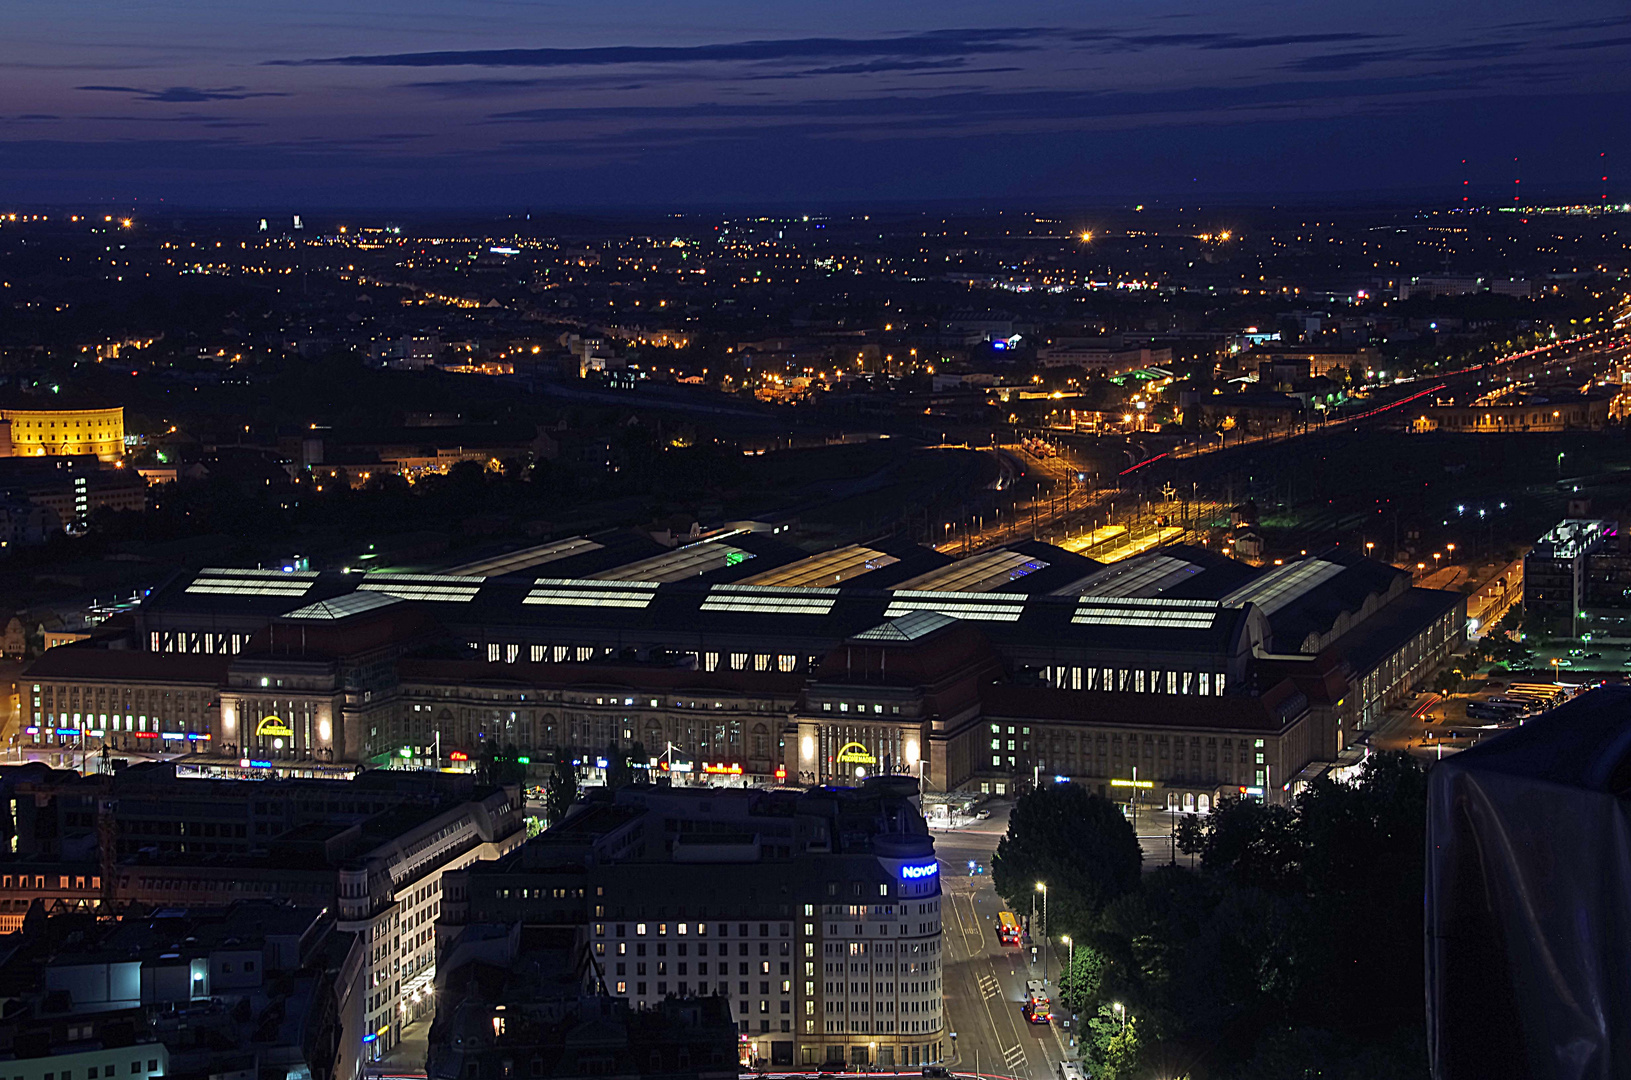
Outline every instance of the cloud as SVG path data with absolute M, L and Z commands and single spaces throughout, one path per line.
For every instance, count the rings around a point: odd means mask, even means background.
M 1384 39 L 1387 35 L 1352 32 L 1336 33 L 1317 33 L 1246 38 L 1227 36 L 1220 40 L 1200 46 L 1207 49 L 1246 49 L 1280 47 L 1297 44 L 1326 44 L 1339 42 Z
M 143 115 L 88 115 L 75 118 L 81 120 L 122 124 L 189 124 L 218 129 L 267 127 L 269 122 L 195 113 L 183 113 L 163 116 Z
M 1527 50 L 1526 44 L 1515 41 L 1507 41 L 1427 48 L 1361 49 L 1342 52 L 1317 54 L 1291 61 L 1283 65 L 1284 70 L 1321 74 L 1351 71 L 1370 64 L 1401 61 L 1428 62 L 1457 62 L 1469 60 L 1485 60 L 1516 56 Z
M 1631 44 L 1631 36 L 1621 36 L 1623 37 L 1601 39 L 1578 42 L 1566 43 L 1554 47 L 1559 50 L 1589 50 L 1620 47 Z
M 241 86 L 217 88 L 201 88 L 186 86 L 175 86 L 159 89 L 149 89 L 126 86 L 100 85 L 84 85 L 73 88 L 77 90 L 130 94 L 135 100 L 160 103 L 184 103 L 189 104 L 216 101 L 235 101 L 253 98 L 278 97 L 288 97 L 287 93 L 268 91 L 250 91 Z
M 574 107 L 552 106 L 496 112 L 486 118 L 492 123 L 556 123 L 591 119 L 603 132 L 607 121 L 663 122 L 680 132 L 687 126 L 731 121 L 741 124 L 740 134 L 751 135 L 761 121 L 815 124 L 898 124 L 907 129 L 929 120 L 976 127 L 993 122 L 1041 124 L 1121 117 L 1224 116 L 1230 112 L 1317 104 L 1330 107 L 1387 97 L 1476 92 L 1484 87 L 1479 73 L 1458 72 L 1453 74 L 1266 83 L 1248 86 L 1209 85 L 1160 91 L 1082 91 L 1026 90 L 995 92 L 984 88 L 952 93 L 902 94 L 743 103 L 617 105 Z M 1504 72 L 1481 73 L 1498 86 Z
M 1050 36 L 1053 32 L 1040 28 L 985 28 L 944 30 L 894 37 L 865 39 L 811 38 L 748 41 L 690 46 L 624 46 L 441 51 L 266 61 L 273 66 L 302 66 L 455 67 L 459 66 L 552 68 L 640 64 L 691 64 L 695 63 L 881 57 L 937 57 L 965 55 L 972 52 L 1021 51 L 1039 47 L 1032 39 Z
M 1333 32 L 1256 36 L 1248 36 L 1230 32 L 1136 33 L 1101 29 L 1062 31 L 1058 33 L 1061 39 L 1077 45 L 1096 45 L 1109 52 L 1136 52 L 1156 49 L 1189 47 L 1205 50 L 1242 50 L 1285 47 L 1295 45 L 1383 40 L 1390 36 L 1363 32 Z
M 965 57 L 953 57 L 936 60 L 899 60 L 883 59 L 811 69 L 796 73 L 799 77 L 915 71 L 957 69 L 967 64 Z

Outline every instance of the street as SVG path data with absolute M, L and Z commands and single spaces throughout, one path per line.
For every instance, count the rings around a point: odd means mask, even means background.
M 1057 996 L 1056 980 L 1068 957 L 1068 947 L 1055 936 L 1050 951 L 1043 946 L 1040 915 L 1034 925 L 1035 963 L 1028 946 L 1017 948 L 1000 944 L 995 931 L 996 915 L 1006 907 L 994 890 L 990 873 L 992 856 L 1007 828 L 1011 802 L 987 803 L 992 816 L 961 828 L 933 831 L 942 884 L 945 1012 L 947 1033 L 955 1033 L 953 1057 L 946 1063 L 954 1072 L 1032 1080 L 1057 1080 L 1059 1062 L 1078 1059 L 1074 1040 L 1079 1031 Z M 1173 858 L 1172 831 L 1176 814 L 1161 808 L 1140 808 L 1136 826 L 1146 870 L 1169 862 Z M 1022 1014 L 1026 979 L 1045 978 L 1053 1012 L 1051 1024 L 1030 1024 Z M 1013 912 L 1023 921 L 1031 915 L 1029 905 Z M 978 863 L 981 873 L 970 875 L 969 861 Z M 1188 864 L 1189 858 L 1178 853 L 1178 862 Z
M 989 872 L 992 855 L 1007 826 L 1008 806 L 992 806 L 992 817 L 964 829 L 935 832 L 935 842 L 942 869 L 945 1009 L 948 1033 L 954 1033 L 955 1057 L 947 1063 L 956 1072 L 1042 1080 L 1058 1076 L 1058 1063 L 1074 1057 L 1068 1045 L 1072 1031 L 1065 1027 L 1067 1016 L 1057 1000 L 1054 983 L 1062 962 L 1057 941 L 1047 972 L 1047 986 L 1055 1011 L 1052 1024 L 1029 1024 L 1022 1012 L 1026 979 L 1044 977 L 1041 935 L 1036 937 L 1037 959 L 1034 966 L 1029 963 L 1030 948 L 1005 946 L 998 942 L 994 920 L 1005 904 L 995 895 Z M 968 861 L 977 860 L 983 872 L 971 876 Z M 1029 908 L 1014 914 L 1029 917 Z

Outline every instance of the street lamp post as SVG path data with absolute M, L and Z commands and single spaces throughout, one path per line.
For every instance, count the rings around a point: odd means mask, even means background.
M 1074 941 L 1072 937 L 1066 935 L 1060 940 L 1067 945 L 1067 964 L 1066 971 L 1061 975 L 1060 988 L 1065 989 L 1067 978 L 1073 978 Z M 1074 1002 L 1071 1007 L 1074 1014 Z
M 1036 891 L 1041 893 L 1042 899 L 1043 968 L 1044 986 L 1047 986 L 1050 954 L 1047 930 L 1047 885 L 1042 882 L 1037 882 L 1035 887 Z
M 1039 926 L 1036 894 L 1033 891 L 1031 916 L 1027 929 L 1031 937 L 1031 943 L 1027 958 L 1027 967 L 1028 971 L 1033 968 L 1037 950 L 1036 939 L 1037 931 Z
M 1127 1019 L 1127 1014 L 1125 1008 L 1121 1002 L 1114 1002 L 1113 1007 L 1114 1013 L 1120 1017 L 1122 1022 L 1122 1033 L 1125 1034 Z

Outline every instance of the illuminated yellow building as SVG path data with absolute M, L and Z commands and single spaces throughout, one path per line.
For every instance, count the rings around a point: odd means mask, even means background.
M 124 424 L 122 407 L 98 409 L 0 409 L 0 419 L 10 425 L 10 456 L 56 456 L 93 454 L 103 461 L 119 460 L 124 454 Z

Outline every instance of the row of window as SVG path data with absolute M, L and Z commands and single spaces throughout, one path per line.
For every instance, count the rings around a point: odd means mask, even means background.
M 1055 665 L 1044 669 L 1044 675 L 1055 688 L 1073 690 L 1104 691 L 1184 695 L 1221 696 L 1225 691 L 1226 679 L 1225 673 L 1096 667 Z
M 830 1034 L 839 1033 L 898 1033 L 909 1034 L 917 1034 L 933 1032 L 939 1030 L 939 1020 L 935 1018 L 920 1021 L 870 1020 L 851 1019 L 847 1020 L 827 1020 L 823 1031 Z M 880 1053 L 887 1051 L 892 1052 L 892 1048 L 880 1048 Z M 829 1047 L 829 1050 L 842 1050 L 837 1047 Z M 880 1059 L 880 1064 L 889 1064 Z
M 154 1077 L 160 1076 L 158 1059 L 147 1059 L 145 1071 L 140 1060 L 132 1060 L 129 1064 L 129 1075 L 146 1075 Z M 110 1064 L 103 1066 L 89 1066 L 85 1072 L 86 1080 L 98 1080 L 99 1076 L 111 1079 L 118 1075 L 118 1066 Z M 74 1072 L 70 1069 L 65 1069 L 58 1072 L 45 1072 L 42 1080 L 74 1080 Z M 15 1080 L 24 1080 L 19 1075 Z
M 488 642 L 485 650 L 488 663 L 517 663 L 524 659 L 533 663 L 587 662 L 617 652 L 612 646 L 565 644 L 533 644 Z M 812 669 L 820 658 L 812 657 L 802 663 L 799 655 L 737 652 L 702 651 L 687 654 L 705 672 L 720 671 L 722 660 L 729 670 L 744 671 L 792 673 L 806 668 Z M 477 643 L 470 642 L 472 649 L 478 648 Z
M 149 631 L 149 651 L 158 652 L 209 655 L 238 655 L 249 638 L 248 634 L 187 631 Z
M 843 713 L 851 712 L 852 706 L 850 702 L 822 702 L 822 711 L 829 712 L 836 711 Z M 878 703 L 871 703 L 870 708 L 871 715 L 882 715 L 885 710 L 885 705 Z M 868 713 L 869 709 L 867 703 L 853 703 L 854 712 L 863 714 Z M 901 715 L 901 707 L 896 704 L 892 704 L 888 706 L 889 715 Z

